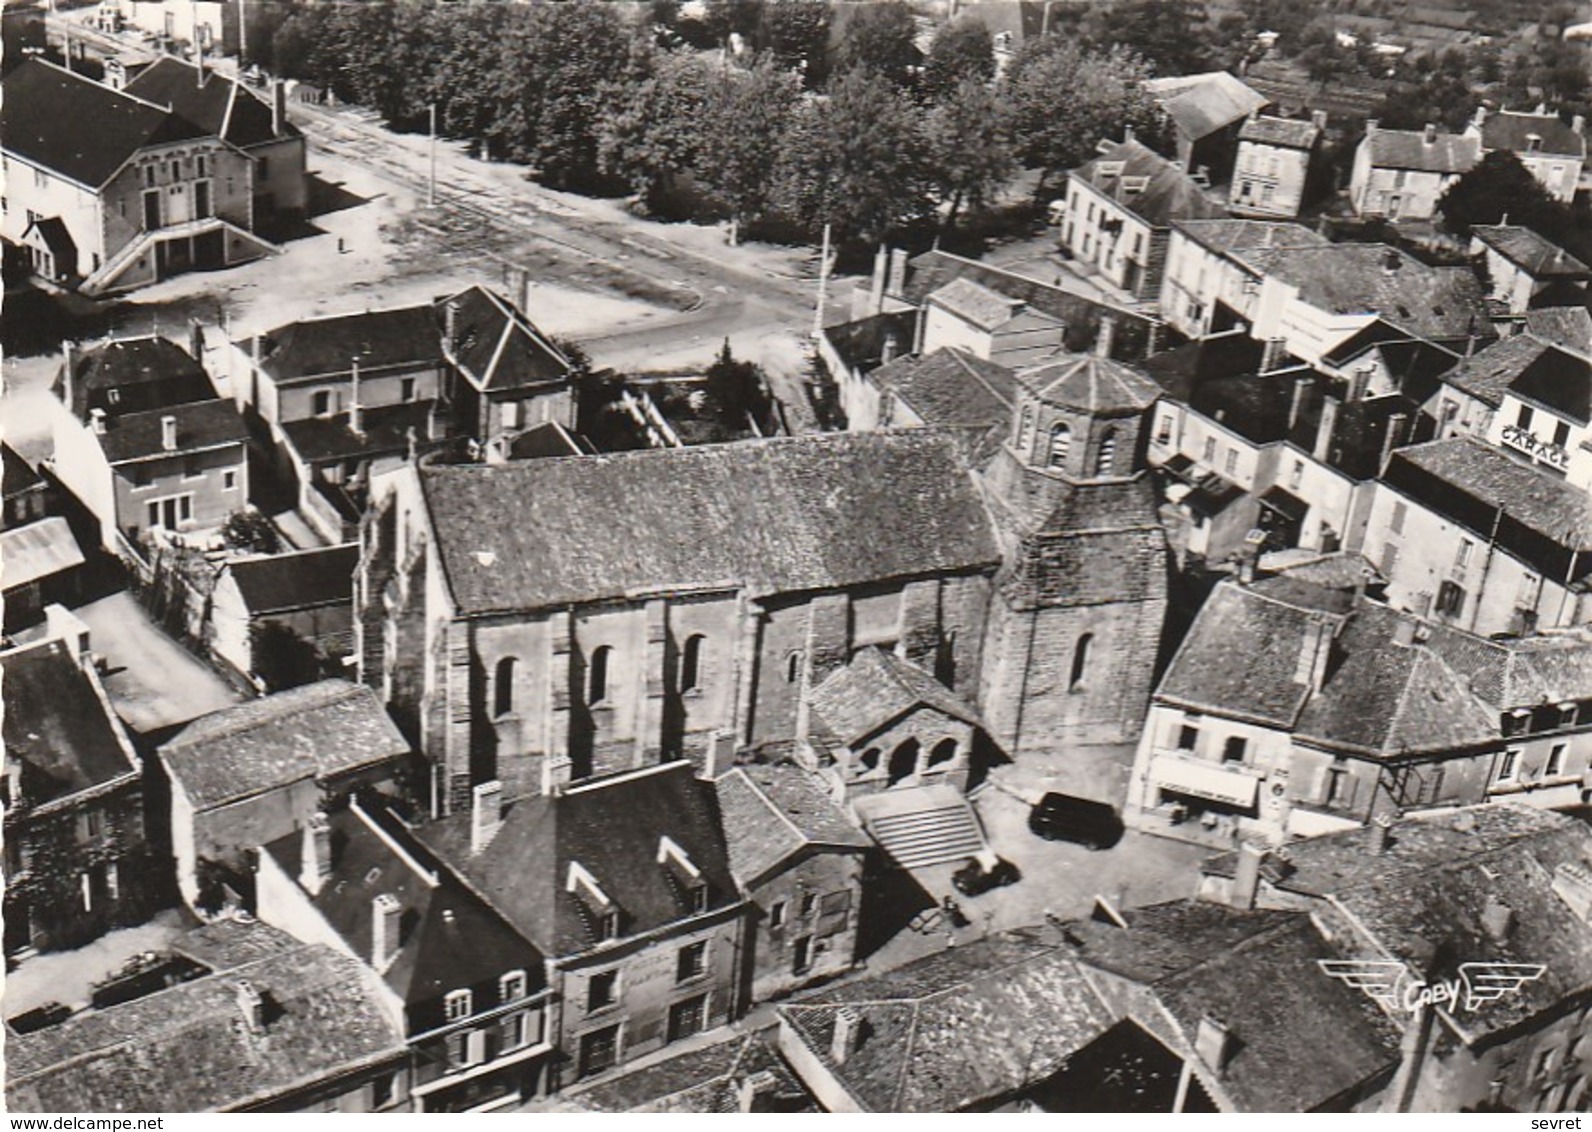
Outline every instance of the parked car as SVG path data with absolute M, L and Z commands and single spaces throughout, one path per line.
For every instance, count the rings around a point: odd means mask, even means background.
M 1013 884 L 1021 878 L 1021 872 L 1015 864 L 1002 858 L 996 858 L 992 866 L 986 869 L 979 859 L 975 857 L 970 859 L 952 875 L 952 883 L 958 892 L 966 896 L 977 896 L 996 888 Z
M 1120 839 L 1125 828 L 1116 811 L 1108 804 L 1059 793 L 1047 793 L 1030 813 L 1029 828 L 1036 835 L 1049 840 L 1068 840 L 1096 850 L 1113 847 Z

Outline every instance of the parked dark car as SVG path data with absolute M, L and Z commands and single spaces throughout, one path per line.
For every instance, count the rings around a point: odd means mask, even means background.
M 964 896 L 977 896 L 996 888 L 1013 884 L 1021 878 L 1021 872 L 1015 864 L 1002 858 L 997 858 L 991 869 L 985 870 L 977 858 L 971 858 L 952 875 L 952 885 Z
M 1067 840 L 1098 850 L 1112 847 L 1121 839 L 1125 827 L 1115 810 L 1107 804 L 1060 793 L 1047 793 L 1030 813 L 1029 828 L 1036 835 L 1049 840 Z

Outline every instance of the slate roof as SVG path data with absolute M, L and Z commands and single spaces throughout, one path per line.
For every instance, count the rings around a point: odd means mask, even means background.
M 954 1112 L 1010 1095 L 1063 1069 L 1067 1058 L 1111 1027 L 1117 1019 L 1081 974 L 1072 957 L 1036 929 L 997 933 L 866 979 L 847 983 L 778 1009 L 778 1015 L 865 1111 L 907 1113 Z M 862 1015 L 862 1043 L 839 1065 L 831 1055 L 836 1013 L 844 1005 Z
M 561 1107 L 588 1112 L 696 1113 L 738 1113 L 741 1082 L 761 1073 L 772 1074 L 772 1094 L 764 1111 L 787 1112 L 818 1112 L 819 1108 L 798 1077 L 788 1067 L 778 1053 L 771 1033 L 738 1034 L 583 1088 L 564 1091 L 560 1098 Z
M 434 401 L 416 401 L 361 409 L 361 433 L 353 432 L 346 409 L 328 417 L 312 417 L 281 423 L 280 428 L 301 458 L 311 463 L 405 453 L 409 451 L 412 430 L 417 448 L 434 447 L 427 439 L 432 414 L 443 412 Z
M 1140 413 L 1156 401 L 1162 391 L 1155 383 L 1134 367 L 1094 354 L 1068 356 L 1017 373 L 1017 382 L 1047 402 L 1102 416 Z
M 1343 243 L 1304 248 L 1270 248 L 1241 253 L 1239 257 L 1258 272 L 1296 288 L 1302 301 L 1335 314 L 1373 314 L 1413 335 L 1442 340 L 1479 332 L 1490 323 L 1481 284 L 1467 267 L 1429 267 L 1405 253 L 1386 245 Z
M 7 592 L 27 584 L 83 564 L 85 558 L 66 520 L 57 516 L 50 516 L 25 525 L 0 532 L 0 562 L 4 566 L 0 581 Z
M 755 764 L 737 767 L 714 781 L 731 869 L 742 885 L 756 885 L 776 867 L 808 847 L 839 848 L 861 853 L 872 847 L 871 839 L 849 819 L 805 769 L 789 764 Z
M 1531 335 L 1514 335 L 1489 343 L 1461 361 L 1444 375 L 1443 382 L 1480 400 L 1494 408 L 1499 407 L 1514 377 L 1543 354 L 1548 345 Z
M 1412 428 L 1419 430 L 1426 418 L 1422 416 L 1420 402 L 1398 393 L 1343 402 L 1337 412 L 1324 462 L 1354 480 L 1362 481 L 1376 478 L 1381 471 L 1383 451 L 1391 432 L 1394 446 L 1406 444 L 1412 440 L 1429 438 L 1429 434 L 1412 433 Z M 1288 438 L 1296 446 L 1308 452 L 1319 436 L 1326 392 L 1325 385 L 1317 387 L 1316 395 L 1307 399 Z
M 718 818 L 713 784 L 696 780 L 691 764 L 681 761 L 584 783 L 556 795 L 523 798 L 509 804 L 498 832 L 483 853 L 471 855 L 471 815 L 464 812 L 417 829 L 415 835 L 520 933 L 553 958 L 585 953 L 600 946 L 591 913 L 567 884 L 571 864 L 577 862 L 592 875 L 619 911 L 621 939 L 654 930 L 697 916 L 659 857 L 660 838 L 667 836 L 681 847 L 706 880 L 709 913 L 729 908 L 740 902 Z
M 545 421 L 517 434 L 509 440 L 508 459 L 526 459 L 595 454 L 596 450 L 588 441 L 554 421 Z
M 571 368 L 571 361 L 516 308 L 501 296 L 482 286 L 473 286 L 455 295 L 441 299 L 436 304 L 437 326 L 446 327 L 446 311 L 451 305 L 455 312 L 455 341 L 451 347 L 453 359 L 477 388 L 488 390 L 514 389 L 566 380 Z
M 397 820 L 378 811 L 367 812 L 356 803 L 329 816 L 332 871 L 316 894 L 305 896 L 352 953 L 369 963 L 373 954 L 374 899 L 381 895 L 389 895 L 401 905 L 398 946 L 391 964 L 377 973 L 408 1006 L 434 1000 L 449 991 L 495 980 L 508 971 L 524 970 L 529 994 L 546 986 L 542 956 L 469 891 L 444 872 L 426 869 L 408 845 L 413 843 Z M 293 832 L 263 847 L 291 878 L 298 878 L 302 866 L 303 832 Z M 392 847 L 403 844 L 408 860 Z
M 1359 828 L 1291 843 L 1286 872 L 1274 883 L 1288 891 L 1331 898 L 1354 919 L 1356 931 L 1370 938 L 1366 952 L 1387 954 L 1404 962 L 1416 978 L 1456 978 L 1459 962 L 1492 961 L 1543 964 L 1543 977 L 1476 1009 L 1445 1010 L 1454 1029 L 1468 1042 L 1515 1028 L 1592 990 L 1592 929 L 1553 890 L 1554 872 L 1562 864 L 1592 868 L 1592 828 L 1571 817 L 1516 803 L 1495 803 L 1465 809 L 1404 817 L 1393 826 L 1384 853 L 1370 847 L 1371 830 Z M 1483 913 L 1491 903 L 1512 912 L 1508 933 L 1496 937 L 1483 927 Z M 1230 875 L 1234 863 L 1230 854 L 1208 863 L 1207 872 Z
M 1424 131 L 1391 130 L 1378 128 L 1368 134 L 1362 144 L 1370 146 L 1371 165 L 1376 168 L 1396 169 L 1444 174 L 1463 174 L 1477 164 L 1481 155 L 1481 145 L 1474 136 L 1438 131 L 1432 141 L 1427 142 Z
M 301 135 L 297 127 L 287 121 L 280 136 L 273 129 L 271 106 L 242 83 L 206 68 L 203 85 L 196 81 L 196 66 L 172 56 L 162 56 L 125 86 L 126 93 L 158 105 L 166 106 L 206 131 L 243 149 Z
M 1133 1001 L 1132 1013 L 1151 1033 L 1192 1048 L 1203 1017 L 1219 1018 L 1228 1028 L 1232 1045 L 1220 1073 L 1204 1068 L 1239 1112 L 1291 1112 L 1340 1107 L 1359 1090 L 1377 1087 L 1399 1062 L 1399 1031 L 1366 994 L 1322 973 L 1317 961 L 1343 957 L 1319 935 L 1306 913 L 1239 910 L 1220 905 L 1180 902 L 1130 910 L 1125 928 L 1094 920 L 1073 921 L 1064 928 L 1079 944 L 1073 954 L 1082 965 L 1100 967 L 1139 982 L 1146 992 Z
M 868 648 L 859 650 L 847 665 L 837 670 L 811 691 L 811 705 L 838 739 L 848 744 L 858 743 L 921 705 L 976 726 L 983 726 L 975 712 L 954 693 L 921 668 L 881 648 Z
M 310 778 L 326 780 L 387 761 L 406 753 L 408 746 L 370 688 L 338 679 L 330 679 L 245 702 L 197 718 L 159 748 L 162 761 L 197 809 L 205 809 Z
M 456 605 L 464 615 L 507 609 L 533 609 L 663 588 L 745 587 L 759 595 L 836 588 L 873 580 L 987 568 L 1000 560 L 993 530 L 953 436 L 937 430 L 915 429 L 886 432 L 826 435 L 479 466 L 426 467 L 419 472 L 441 561 Z
M 1100 155 L 1071 172 L 1069 176 L 1086 184 L 1154 228 L 1166 228 L 1175 220 L 1224 217 L 1228 212 L 1207 196 L 1200 186 L 1175 163 L 1164 158 L 1137 140 L 1105 144 Z M 1136 178 L 1148 178 L 1143 188 L 1131 192 L 1128 182 Z M 1119 163 L 1121 172 L 1112 172 Z
M 942 348 L 927 356 L 910 355 L 896 359 L 872 371 L 870 378 L 879 388 L 896 396 L 929 426 L 974 426 L 1004 435 L 1009 430 L 1018 384 L 1011 369 L 955 348 Z
M 1185 401 L 1192 410 L 1257 444 L 1268 444 L 1288 437 L 1295 422 L 1290 420 L 1298 382 L 1302 379 L 1308 383 L 1301 404 L 1319 406 L 1324 393 L 1332 387 L 1331 380 L 1302 365 L 1260 374 L 1210 378 L 1189 391 Z M 1312 440 L 1306 439 L 1303 448 L 1310 449 Z
M 1470 231 L 1474 238 L 1494 250 L 1535 279 L 1565 278 L 1584 281 L 1592 274 L 1592 268 L 1559 246 L 1531 229 L 1516 225 L 1473 225 Z
M 1540 352 L 1517 373 L 1509 384 L 1509 392 L 1526 401 L 1550 409 L 1583 425 L 1592 423 L 1592 362 L 1551 345 L 1543 344 Z
M 231 399 L 214 398 L 106 418 L 106 432 L 97 437 L 106 458 L 112 465 L 155 457 L 163 458 L 230 445 L 242 446 L 249 437 L 244 422 Z M 176 418 L 176 448 L 168 451 L 163 445 L 164 433 L 163 420 L 166 416 Z
M 442 357 L 441 329 L 432 306 L 421 305 L 300 320 L 277 327 L 263 335 L 260 347 L 262 372 L 275 381 L 285 383 L 350 373 L 352 359 L 358 357 L 362 370 L 371 371 L 441 365 Z M 235 345 L 247 355 L 253 347 L 247 339 Z
M 1189 219 L 1175 221 L 1172 227 L 1213 251 L 1233 256 L 1241 252 L 1265 248 L 1302 247 L 1319 247 L 1331 243 L 1322 233 L 1295 222 L 1237 218 Z
M 380 1004 L 373 977 L 358 961 L 322 945 L 297 945 L 121 1005 L 80 1014 L 60 1024 L 26 1035 L 6 1034 L 6 1101 L 11 1111 L 192 1112 L 241 1109 L 266 1102 L 322 1080 L 402 1058 L 405 1043 Z M 250 983 L 265 1002 L 265 1033 L 257 1036 L 249 1030 L 236 1000 L 239 980 Z M 256 923 L 243 931 L 281 938 L 283 933 Z
M 843 323 L 826 326 L 822 332 L 838 356 L 848 368 L 867 373 L 880 366 L 887 341 L 894 341 L 897 354 L 909 348 L 913 341 L 918 314 L 916 309 L 886 312 Z
M 1528 311 L 1525 316 L 1526 329 L 1531 336 L 1569 350 L 1578 352 L 1584 356 L 1592 355 L 1592 312 L 1583 307 L 1568 308 L 1553 308 Z
M 7 500 L 43 486 L 45 481 L 36 468 L 7 443 L 0 442 L 0 494 Z
M 1156 99 L 1182 136 L 1191 140 L 1197 140 L 1226 127 L 1268 105 L 1268 99 L 1226 71 L 1214 71 L 1206 73 L 1152 79 L 1144 82 L 1144 89 Z
M 349 604 L 352 600 L 353 575 L 359 559 L 358 543 L 340 546 L 293 551 L 279 554 L 232 560 L 227 567 L 250 614 L 255 616 L 338 604 Z
M 984 330 L 994 330 L 1011 320 L 1022 308 L 1024 304 L 967 278 L 956 278 L 929 294 L 928 300 Z
M 206 372 L 186 350 L 165 338 L 153 337 L 116 341 L 74 352 L 71 412 L 80 419 L 86 419 L 91 407 L 103 407 L 109 414 L 155 408 L 165 405 L 215 399 L 215 390 Z M 52 391 L 64 401 L 64 373 L 57 375 Z M 117 404 L 107 403 L 109 390 L 118 390 Z
M 1584 137 L 1576 132 L 1557 115 L 1547 114 L 1542 115 L 1503 110 L 1485 117 L 1481 129 L 1481 145 L 1486 150 L 1504 149 L 1525 153 L 1529 147 L 1529 135 L 1538 135 L 1541 140 L 1539 153 L 1584 157 L 1587 151 Z
M 6 74 L 0 88 L 0 133 L 5 151 L 93 190 L 103 186 L 135 153 L 149 146 L 206 137 L 206 130 L 181 116 L 39 59 L 28 59 Z M 71 130 L 58 128 L 64 121 L 76 124 Z
M 1266 345 L 1238 330 L 1194 340 L 1146 358 L 1140 367 L 1169 396 L 1186 403 L 1198 387 L 1210 380 L 1231 377 L 1249 377 L 1259 373 Z M 1279 365 L 1295 365 L 1296 360 L 1286 356 Z
M 27 806 L 36 807 L 125 778 L 136 783 L 139 765 L 122 724 L 112 711 L 95 676 L 87 672 L 58 639 L 0 654 L 4 701 L 3 735 L 6 763 L 21 763 L 21 799 Z
M 1311 120 L 1282 118 L 1269 115 L 1260 115 L 1246 122 L 1239 132 L 1239 140 L 1260 144 L 1308 151 L 1315 146 L 1321 135 L 1321 130 Z

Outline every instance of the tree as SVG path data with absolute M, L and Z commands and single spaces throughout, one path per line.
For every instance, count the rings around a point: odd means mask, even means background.
M 266 516 L 255 510 L 240 510 L 230 514 L 221 529 L 222 540 L 231 549 L 262 554 L 274 554 L 282 548 L 279 534 Z
M 1119 48 L 1103 53 L 1080 47 L 1075 41 L 1054 36 L 1026 44 L 1014 61 L 1002 89 L 1017 157 L 1026 167 L 1041 169 L 1040 190 L 1050 176 L 1063 173 L 1092 158 L 1101 139 L 1120 139 L 1126 126 L 1148 134 L 1154 131 L 1156 116 L 1154 103 L 1141 87 L 1149 69 L 1140 58 Z M 1061 112 L 1059 92 L 1065 92 L 1065 113 Z
M 800 81 L 765 58 L 748 70 L 724 69 L 709 92 L 709 103 L 701 122 L 699 165 L 695 173 L 700 183 L 730 210 L 730 244 L 738 244 L 741 224 L 761 217 L 770 207 L 775 188 L 778 161 L 800 97 Z
M 1122 48 L 1141 57 L 1160 75 L 1183 75 L 1208 70 L 1213 64 L 1211 45 L 1208 38 L 1206 9 L 1200 0 L 1125 0 L 1116 4 L 1092 8 L 1085 22 L 1085 34 L 1090 44 L 1100 49 Z
M 1002 107 L 989 87 L 975 76 L 965 77 L 952 94 L 928 112 L 925 128 L 929 160 L 928 164 L 938 198 L 947 206 L 944 228 L 950 230 L 964 202 L 975 209 L 983 206 L 1011 177 L 1015 164 Z
M 1472 225 L 1499 224 L 1506 215 L 1510 223 L 1529 227 L 1550 240 L 1558 241 L 1573 223 L 1566 208 L 1552 197 L 1513 153 L 1506 150 L 1496 150 L 1485 155 L 1480 162 L 1456 181 L 1443 193 L 1438 202 L 1444 228 L 1458 235 L 1467 235 Z
M 657 207 L 659 197 L 676 173 L 697 167 L 702 125 L 710 97 L 711 82 L 700 59 L 692 53 L 664 53 L 658 58 L 651 75 L 632 87 L 621 88 L 605 113 L 598 130 L 598 154 L 601 171 L 624 180 L 649 210 Z
M 939 100 L 954 92 L 964 79 L 973 78 L 986 83 L 994 78 L 996 67 L 992 35 L 984 23 L 974 18 L 963 18 L 942 26 L 933 37 L 919 88 L 929 100 Z
M 899 87 L 906 88 L 912 85 L 914 70 L 919 60 L 919 52 L 915 44 L 916 28 L 910 11 L 904 3 L 864 4 L 851 9 L 835 51 L 835 75 L 861 69 L 885 78 Z
M 705 389 L 726 438 L 745 435 L 748 431 L 748 419 L 755 421 L 758 429 L 766 434 L 771 431 L 772 401 L 763 372 L 755 363 L 734 359 L 727 337 L 719 355 L 705 372 Z
M 821 90 L 827 77 L 827 51 L 832 12 L 828 0 L 781 0 L 764 6 L 754 39 L 759 52 L 769 52 L 779 66 L 802 75 L 804 84 L 810 90 Z
M 802 106 L 787 133 L 780 161 L 779 185 L 782 208 L 810 231 L 816 232 L 829 222 L 841 238 L 861 236 L 873 243 L 894 227 L 924 214 L 927 206 L 923 143 L 915 104 L 886 80 L 856 70 L 838 80 L 827 97 Z

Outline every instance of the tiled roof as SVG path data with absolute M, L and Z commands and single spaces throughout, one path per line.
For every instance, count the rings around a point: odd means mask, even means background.
M 848 744 L 859 742 L 890 724 L 918 706 L 925 706 L 960 720 L 980 726 L 978 716 L 957 695 L 914 664 L 880 648 L 866 648 L 859 651 L 846 666 L 835 671 L 811 692 L 811 706 L 840 740 Z
M 524 970 L 530 994 L 546 985 L 543 957 L 479 900 L 445 872 L 426 871 L 403 827 L 390 815 L 362 810 L 357 803 L 330 815 L 331 871 L 316 894 L 305 896 L 351 952 L 368 963 L 373 958 L 374 899 L 386 894 L 400 905 L 399 936 L 393 960 L 379 975 L 407 1005 L 431 1001 L 454 989 L 493 981 L 509 971 Z M 298 878 L 302 865 L 303 833 L 294 832 L 264 847 L 290 878 Z M 393 849 L 393 845 L 404 845 L 408 860 Z
M 870 978 L 848 983 L 778 1009 L 780 1017 L 865 1111 L 906 1113 L 955 1112 L 1006 1096 L 1063 1070 L 1067 1058 L 1111 1027 L 1116 1019 L 1067 953 L 1034 929 L 991 935 Z M 845 1006 L 861 1015 L 861 1042 L 840 1065 L 833 1057 L 835 1016 Z
M 1501 404 L 1510 383 L 1517 374 L 1544 352 L 1546 344 L 1533 336 L 1515 335 L 1491 342 L 1473 354 L 1464 358 L 1444 376 L 1443 381 L 1495 408 Z
M 1554 308 L 1528 311 L 1525 316 L 1527 333 L 1538 339 L 1587 356 L 1592 355 L 1592 312 L 1584 307 Z
M 358 544 L 349 545 L 312 549 L 231 561 L 227 567 L 250 613 L 258 615 L 352 602 L 353 572 L 360 556 Z
M 1530 134 L 1540 138 L 1539 153 L 1585 157 L 1586 143 L 1584 137 L 1576 132 L 1557 115 L 1547 114 L 1541 115 L 1504 110 L 1485 117 L 1481 130 L 1481 145 L 1488 150 L 1504 149 L 1525 153 L 1530 149 Z
M 197 809 L 203 809 L 307 779 L 326 780 L 406 754 L 408 745 L 386 714 L 372 689 L 338 679 L 330 679 L 249 701 L 199 717 L 160 747 L 161 759 Z
M 514 927 L 553 958 L 583 953 L 600 946 L 591 912 L 567 883 L 572 863 L 578 862 L 597 882 L 619 913 L 621 938 L 652 931 L 697 915 L 659 858 L 660 841 L 665 835 L 682 848 L 706 881 L 708 911 L 727 909 L 739 901 L 717 815 L 713 784 L 696 780 L 691 764 L 682 761 L 584 783 L 555 796 L 529 797 L 511 803 L 491 844 L 477 855 L 470 854 L 471 814 L 459 814 L 417 829 L 415 834 Z
M 247 1108 L 356 1069 L 402 1058 L 405 1042 L 382 1006 L 373 976 L 356 960 L 322 945 L 297 945 L 118 1006 L 82 1013 L 60 1024 L 26 1035 L 6 1034 L 6 1101 L 11 1111 L 194 1112 Z M 264 1033 L 252 1033 L 239 1007 L 237 983 L 245 979 L 264 1000 Z M 276 930 L 257 923 L 246 931 L 283 938 Z
M 1430 339 L 1460 338 L 1485 328 L 1489 322 L 1485 296 L 1473 272 L 1464 267 L 1429 267 L 1403 252 L 1386 245 L 1347 243 L 1305 248 L 1271 248 L 1242 253 L 1239 258 L 1259 272 L 1296 288 L 1302 301 L 1335 314 L 1374 314 L 1409 333 Z
M 1282 118 L 1269 115 L 1261 115 L 1245 123 L 1239 134 L 1240 141 L 1249 141 L 1259 144 L 1306 150 L 1312 149 L 1321 136 L 1321 130 L 1311 120 Z
M 893 342 L 896 354 L 911 347 L 918 315 L 916 310 L 886 312 L 847 322 L 824 327 L 822 333 L 845 366 L 866 373 L 880 365 L 887 342 Z
M 362 409 L 359 433 L 352 430 L 346 409 L 328 417 L 311 417 L 282 423 L 280 427 L 299 457 L 305 461 L 318 462 L 407 453 L 412 443 L 422 451 L 436 446 L 428 440 L 433 415 L 443 418 L 446 412 L 436 401 L 416 401 Z
M 1371 165 L 1376 168 L 1430 172 L 1444 174 L 1462 174 L 1470 170 L 1480 159 L 1481 147 L 1477 139 L 1468 135 L 1437 132 L 1429 142 L 1424 131 L 1389 130 L 1379 128 L 1368 134 L 1363 144 L 1369 146 Z
M 301 320 L 278 327 L 261 336 L 261 371 L 276 382 L 289 382 L 329 375 L 348 375 L 355 357 L 365 371 L 402 367 L 417 368 L 442 364 L 442 335 L 436 312 L 429 304 Z M 252 342 L 245 340 L 236 346 L 249 354 Z
M 805 769 L 791 765 L 755 764 L 736 768 L 715 781 L 731 868 L 742 885 L 755 885 L 774 868 L 809 846 L 866 851 L 873 844 L 863 831 L 851 822 Z
M 1100 415 L 1114 415 L 1141 412 L 1155 402 L 1161 392 L 1156 383 L 1131 366 L 1094 354 L 1066 356 L 1058 360 L 1020 371 L 1016 380 L 1047 402 Z
M 163 56 L 140 73 L 125 86 L 126 93 L 158 105 L 166 106 L 206 131 L 242 148 L 268 143 L 279 139 L 273 128 L 271 107 L 258 95 L 236 80 L 206 69 L 203 83 L 198 83 L 195 66 L 172 56 Z M 281 139 L 300 137 L 299 129 L 290 122 L 284 124 Z
M 889 432 L 827 435 L 467 467 L 422 467 L 420 477 L 452 595 L 462 613 L 541 608 L 660 588 L 746 587 L 758 594 L 837 588 L 866 581 L 989 567 L 999 561 L 992 528 L 954 438 L 939 430 L 915 429 Z
M 1016 393 L 1016 378 L 1009 368 L 957 349 L 944 347 L 927 356 L 911 355 L 893 360 L 873 371 L 870 380 L 902 401 L 928 426 L 972 426 L 987 430 L 998 438 L 1009 430 Z
M 66 520 L 58 516 L 50 516 L 25 525 L 0 532 L 0 561 L 5 565 L 0 581 L 8 593 L 16 588 L 83 564 L 85 558 Z
M 1203 189 L 1175 163 L 1164 158 L 1139 141 L 1130 140 L 1122 143 L 1109 143 L 1100 155 L 1069 174 L 1116 203 L 1152 227 L 1164 228 L 1176 220 L 1224 217 L 1228 212 L 1206 195 Z
M 993 330 L 1005 324 L 1022 309 L 1022 302 L 1008 297 L 967 278 L 956 278 L 929 294 L 928 301 L 942 307 L 984 330 Z
M 1198 387 L 1211 380 L 1232 377 L 1247 378 L 1259 372 L 1266 349 L 1265 344 L 1240 331 L 1232 331 L 1191 341 L 1151 356 L 1141 364 L 1141 369 L 1160 385 L 1165 394 L 1186 403 Z M 1296 364 L 1294 359 L 1284 357 L 1278 365 Z
M 1565 278 L 1583 280 L 1592 274 L 1592 268 L 1559 246 L 1531 229 L 1516 225 L 1476 225 L 1471 228 L 1472 236 L 1524 270 L 1535 279 Z
M 704 1047 L 693 1049 L 587 1087 L 564 1091 L 559 1100 L 564 1107 L 586 1112 L 700 1113 L 735 1113 L 740 1111 L 740 1088 L 748 1079 L 763 1073 L 771 1075 L 770 1090 L 754 1111 L 789 1112 L 821 1111 L 798 1077 L 792 1073 L 778 1053 L 771 1033 L 737 1034 Z
M 1539 353 L 1517 372 L 1509 385 L 1509 392 L 1529 402 L 1569 417 L 1583 426 L 1592 421 L 1592 361 L 1544 343 Z
M 1262 248 L 1303 247 L 1320 247 L 1331 242 L 1320 233 L 1297 222 L 1233 218 L 1191 219 L 1175 221 L 1172 226 L 1211 250 L 1223 253 L 1234 253 Z
M 1153 79 L 1144 82 L 1144 89 L 1156 99 L 1175 124 L 1180 134 L 1189 140 L 1197 140 L 1237 122 L 1267 105 L 1269 100 L 1226 71 L 1214 71 L 1200 74 Z
M 545 421 L 513 436 L 509 442 L 508 459 L 526 459 L 595 454 L 596 449 L 582 437 L 570 431 L 556 421 Z
M 140 150 L 148 146 L 205 137 L 206 131 L 179 115 L 38 59 L 29 59 L 5 75 L 0 103 L 0 131 L 4 149 L 28 162 L 91 188 L 99 188 Z M 73 129 L 62 129 L 61 123 L 74 123 Z
M 234 403 L 228 399 L 213 398 L 209 400 L 192 402 L 106 418 L 104 433 L 97 438 L 108 461 L 113 464 L 155 457 L 165 457 L 230 445 L 242 446 L 248 437 L 246 426 Z M 165 417 L 176 418 L 176 448 L 167 450 L 163 445 Z
M 71 411 L 80 419 L 86 419 L 91 406 L 103 407 L 110 414 L 151 409 L 166 405 L 213 399 L 216 391 L 204 369 L 185 349 L 162 337 L 114 341 L 74 353 Z M 64 375 L 58 375 L 53 391 L 64 400 Z M 113 405 L 106 400 L 110 390 L 117 390 L 117 401 Z
M 1429 435 L 1411 435 L 1410 427 L 1420 428 L 1424 420 L 1419 402 L 1399 393 L 1342 402 L 1335 419 L 1324 462 L 1356 481 L 1372 480 L 1380 473 L 1383 453 L 1392 432 L 1392 442 L 1396 447 L 1415 439 L 1427 439 Z M 1319 436 L 1326 389 L 1318 387 L 1318 395 L 1307 399 L 1289 438 L 1297 447 L 1309 451 Z
M 454 359 L 477 388 L 489 390 L 513 389 L 566 380 L 571 368 L 570 360 L 531 323 L 527 316 L 495 292 L 480 286 L 472 286 L 464 291 L 436 302 L 436 322 L 445 332 L 449 307 L 453 309 L 455 341 L 450 349 Z
M 136 782 L 139 766 L 127 735 L 98 686 L 97 678 L 85 670 L 61 641 L 50 641 L 0 655 L 4 702 L 3 733 L 6 763 L 21 763 L 21 801 L 34 808 L 75 793 L 106 785 L 124 777 Z

